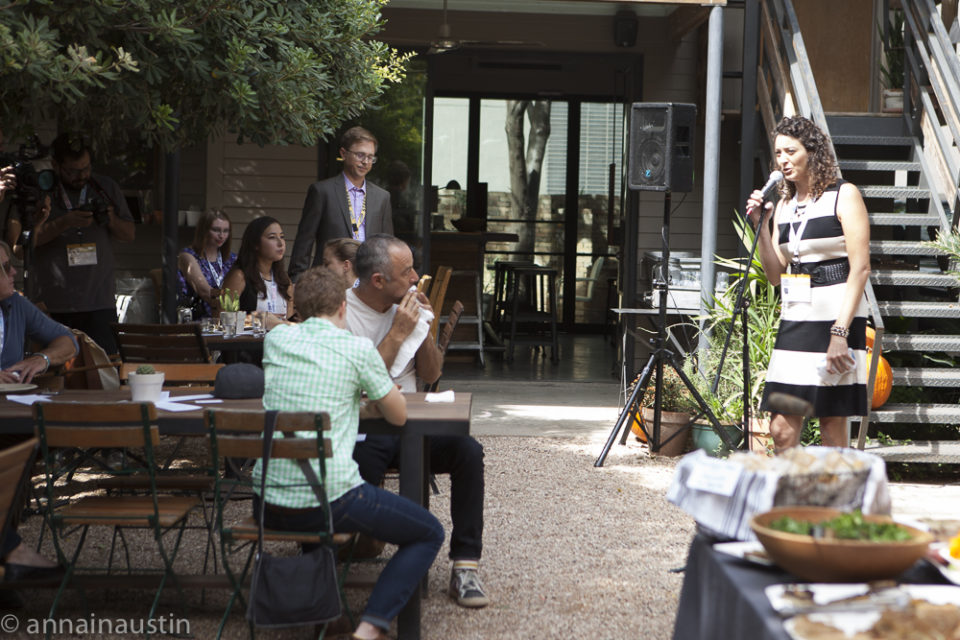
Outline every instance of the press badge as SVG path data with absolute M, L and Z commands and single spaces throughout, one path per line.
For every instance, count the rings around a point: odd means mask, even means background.
M 781 296 L 783 301 L 789 303 L 809 303 L 812 301 L 811 288 L 811 279 L 809 274 L 783 274 L 781 277 Z
M 67 261 L 69 266 L 91 266 L 97 264 L 97 249 L 95 243 L 88 243 L 84 244 L 67 244 Z

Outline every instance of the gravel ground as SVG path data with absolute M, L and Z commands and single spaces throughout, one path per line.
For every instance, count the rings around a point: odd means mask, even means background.
M 670 571 L 683 566 L 694 528 L 692 519 L 663 499 L 676 461 L 648 457 L 638 443 L 614 447 L 602 469 L 592 467 L 601 443 L 587 436 L 556 438 L 480 436 L 486 452 L 485 548 L 481 574 L 493 604 L 482 610 L 466 610 L 455 605 L 445 594 L 450 571 L 444 547 L 430 572 L 430 594 L 423 604 L 422 627 L 424 640 L 524 638 L 670 638 L 683 574 Z M 148 610 L 151 592 L 104 590 L 85 594 L 96 619 L 142 619 Z M 193 638 L 213 638 L 227 599 L 223 592 L 208 592 L 202 604 L 199 591 L 188 591 L 187 617 Z M 22 591 L 26 606 L 15 613 L 22 630 L 8 637 L 28 638 L 39 637 L 23 632 L 31 619 L 45 616 L 54 593 L 49 590 Z M 176 566 L 184 572 L 197 572 L 202 562 L 203 538 L 194 531 L 185 542 Z M 449 530 L 449 485 L 440 477 L 441 495 L 433 497 L 431 508 Z M 69 593 L 59 612 L 61 618 L 81 619 L 86 611 L 77 593 Z M 242 608 L 235 607 L 224 638 L 247 637 Z M 311 638 L 307 628 L 257 632 L 257 638 Z M 169 622 L 180 617 L 173 595 L 166 595 L 161 604 L 161 617 Z M 103 535 L 87 540 L 88 553 L 106 555 L 110 538 Z M 37 540 L 40 522 L 35 516 L 20 525 L 25 540 Z M 363 589 L 350 589 L 347 596 L 354 610 L 361 611 L 366 594 Z M 151 541 L 135 540 L 132 545 L 135 558 L 150 557 Z M 248 514 L 249 502 L 237 503 L 237 517 Z M 130 635 L 110 634 L 95 637 L 124 638 Z M 48 545 L 44 553 L 54 557 Z

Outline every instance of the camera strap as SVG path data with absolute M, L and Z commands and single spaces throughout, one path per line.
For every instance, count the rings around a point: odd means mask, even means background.
M 69 211 L 81 206 L 86 202 L 88 188 L 89 184 L 85 184 L 81 191 L 76 205 L 72 204 L 62 183 L 57 186 L 59 186 L 60 193 L 65 209 Z

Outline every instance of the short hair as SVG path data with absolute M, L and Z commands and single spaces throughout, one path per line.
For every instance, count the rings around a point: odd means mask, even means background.
M 53 160 L 60 164 L 69 159 L 79 159 L 86 153 L 92 153 L 89 143 L 85 137 L 78 133 L 69 132 L 65 132 L 58 135 L 51 143 L 51 153 Z
M 390 276 L 390 268 L 392 264 L 390 249 L 395 246 L 406 246 L 405 242 L 389 234 L 375 234 L 366 238 L 357 251 L 354 264 L 354 270 L 361 282 L 369 282 L 374 273 L 381 273 L 388 281 Z
M 355 143 L 363 141 L 372 142 L 378 148 L 378 142 L 376 137 L 368 130 L 359 126 L 355 126 L 348 129 L 341 135 L 340 142 L 340 147 L 347 150 L 351 150 L 351 148 Z
M 212 208 L 204 212 L 198 220 L 192 245 L 191 246 L 198 255 L 203 256 L 205 251 L 206 237 L 213 224 L 217 219 L 226 221 L 230 226 L 226 240 L 220 248 L 220 252 L 224 260 L 228 259 L 230 254 L 232 231 L 232 223 L 229 217 L 222 209 Z
M 305 318 L 334 315 L 345 299 L 346 291 L 343 285 L 343 277 L 325 266 L 315 266 L 303 272 L 297 282 L 294 293 L 294 304 L 299 314 Z
M 774 135 L 783 135 L 797 139 L 804 147 L 807 153 L 807 170 L 811 179 L 810 184 L 813 200 L 819 199 L 826 189 L 836 182 L 838 177 L 838 167 L 836 159 L 831 150 L 828 136 L 815 124 L 807 118 L 798 115 L 784 118 L 775 126 Z M 796 186 L 788 180 L 781 180 L 780 194 L 788 199 L 793 197 L 796 193 Z
M 355 258 L 361 243 L 353 238 L 336 238 L 327 241 L 324 246 L 323 253 L 327 253 L 325 252 L 330 249 L 340 262 L 350 261 L 351 263 L 355 262 Z

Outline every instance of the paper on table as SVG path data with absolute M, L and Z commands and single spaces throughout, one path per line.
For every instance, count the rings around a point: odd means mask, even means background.
M 214 399 L 196 400 L 197 405 L 198 404 L 208 404 L 223 403 L 223 399 L 219 399 L 213 398 Z
M 171 412 L 181 412 L 197 410 L 200 408 L 190 404 L 186 404 L 170 401 L 157 401 L 155 404 L 158 409 Z
M 212 399 L 215 397 L 209 393 L 204 393 L 202 394 L 198 394 L 178 396 L 169 397 L 170 400 L 177 402 L 194 401 Z
M 21 394 L 17 395 L 11 394 L 6 396 L 7 399 L 11 401 L 26 405 L 31 405 L 37 402 L 48 402 L 51 400 L 50 396 L 39 394 Z
M 452 403 L 455 399 L 454 390 L 450 389 L 443 392 L 435 393 L 427 393 L 425 396 L 425 402 L 431 402 Z

